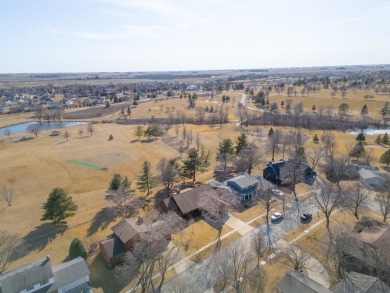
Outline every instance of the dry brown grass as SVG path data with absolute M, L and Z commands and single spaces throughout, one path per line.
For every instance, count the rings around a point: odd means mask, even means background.
M 182 251 L 185 255 L 189 255 L 201 248 L 217 239 L 218 235 L 218 230 L 211 226 L 203 220 L 200 220 L 187 227 L 179 233 L 173 235 L 173 241 L 176 246 L 180 248 L 184 248 L 184 245 L 189 245 L 187 250 L 182 249 Z M 233 230 L 227 225 L 224 225 L 220 237 Z
M 265 284 L 264 285 L 264 292 L 277 292 L 275 288 L 277 284 L 281 281 L 287 272 L 291 271 L 291 268 L 290 268 L 284 264 L 279 261 L 278 260 L 280 256 L 276 256 L 271 262 L 267 262 L 262 268 L 264 275 Z
M 231 212 L 232 215 L 242 221 L 247 222 L 259 216 L 265 212 L 265 209 L 263 205 L 262 204 L 258 204 L 254 206 L 240 211 Z
M 308 229 L 316 223 L 318 222 L 324 218 L 323 214 L 319 214 L 319 216 L 315 215 L 313 215 L 313 219 L 310 222 L 310 223 L 303 224 L 293 230 L 283 237 L 283 239 L 289 242 L 290 241 L 303 232 Z
M 217 243 L 214 243 L 214 244 L 210 246 L 206 249 L 195 255 L 190 258 L 191 260 L 195 262 L 199 262 L 203 260 L 212 254 L 215 250 L 217 246 Z M 219 245 L 221 247 L 226 245 L 241 237 L 241 234 L 237 231 L 233 233 L 222 239 Z

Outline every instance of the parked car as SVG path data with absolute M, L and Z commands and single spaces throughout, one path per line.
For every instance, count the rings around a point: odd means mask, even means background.
M 276 195 L 278 196 L 282 196 L 285 194 L 280 190 L 276 189 L 272 189 L 271 192 Z
M 311 219 L 312 218 L 312 214 L 308 213 L 303 213 L 300 218 L 301 218 L 302 221 L 307 221 Z
M 283 218 L 284 217 L 282 213 L 278 212 L 276 212 L 272 215 L 271 220 L 272 221 L 276 221 Z

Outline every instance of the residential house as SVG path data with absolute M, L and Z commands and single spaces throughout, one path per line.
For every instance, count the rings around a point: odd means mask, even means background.
M 280 175 L 280 170 L 286 163 L 286 161 L 282 160 L 278 162 L 269 162 L 266 167 L 266 168 L 263 169 L 263 177 L 267 180 L 272 182 L 275 184 L 279 185 L 279 186 L 284 184 L 285 183 L 283 179 Z M 311 185 L 313 184 L 316 174 L 316 172 L 309 166 L 307 164 L 301 163 L 305 168 L 304 169 L 304 178 L 305 176 L 304 183 Z
M 134 243 L 139 242 L 142 237 L 142 235 L 154 229 L 158 229 L 158 227 L 161 223 L 161 221 L 156 221 L 147 226 L 143 221 L 139 214 L 138 219 L 130 218 L 124 219 L 114 226 L 112 228 L 113 233 L 109 238 L 99 242 L 99 248 L 101 253 L 105 259 L 109 264 L 115 264 L 119 262 L 124 253 L 132 247 Z
M 378 190 L 382 188 L 383 183 L 385 183 L 385 181 L 389 179 L 389 175 L 385 173 L 381 173 L 379 172 L 379 168 L 367 165 L 361 165 L 356 164 L 356 165 L 358 176 L 361 182 L 368 188 Z
M 198 90 L 198 86 L 196 85 L 188 85 L 186 88 L 186 90 L 190 91 L 194 91 Z
M 387 224 L 365 216 L 357 221 L 354 231 L 350 232 L 345 232 L 348 240 L 353 245 L 348 245 L 345 248 L 343 261 L 345 262 L 348 271 L 354 271 L 362 273 L 370 273 L 376 270 L 375 269 L 377 264 L 377 256 L 374 251 L 379 248 L 383 249 L 389 245 L 390 241 L 390 226 Z M 381 261 L 390 264 L 390 254 L 383 254 L 382 257 L 386 257 L 386 259 Z M 382 281 L 390 282 L 390 275 L 389 278 Z
M 84 259 L 80 257 L 64 263 L 58 266 L 52 267 L 49 256 L 47 256 L 38 260 L 21 267 L 15 269 L 9 272 L 0 275 L 0 293 L 12 293 L 43 292 L 56 292 L 60 293 L 71 292 L 81 292 L 85 289 L 89 289 L 89 270 Z
M 349 293 L 353 292 L 362 293 L 390 293 L 390 288 L 382 281 L 379 278 L 355 272 L 349 272 L 346 276 L 336 287 L 333 291 L 335 293 Z
M 199 187 L 192 189 L 186 191 L 172 196 L 166 199 L 161 203 L 161 207 L 162 211 L 166 212 L 170 210 L 176 212 L 182 216 L 189 217 L 196 215 L 200 215 L 202 211 L 210 212 L 212 213 L 216 211 L 208 211 L 209 206 L 206 203 L 210 200 L 222 200 L 235 200 L 235 196 L 229 188 L 219 187 L 214 187 L 210 185 L 204 185 Z
M 253 176 L 246 174 L 240 175 L 226 181 L 225 183 L 241 201 L 249 200 L 253 196 L 256 191 L 265 191 L 273 188 L 273 185 L 262 177 L 260 176 Z
M 331 293 L 331 291 L 309 277 L 300 272 L 296 271 L 289 271 L 284 277 L 277 285 L 277 291 L 275 292 L 282 293 Z
M 276 292 L 281 293 L 357 293 L 390 293 L 390 288 L 381 280 L 375 277 L 355 272 L 347 273 L 344 278 L 332 291 L 300 272 L 296 271 L 289 271 L 284 277 L 276 286 Z
M 364 169 L 360 169 L 358 172 L 359 176 L 360 179 L 363 184 L 374 189 L 380 187 L 384 181 L 384 178 L 377 173 L 379 172 Z

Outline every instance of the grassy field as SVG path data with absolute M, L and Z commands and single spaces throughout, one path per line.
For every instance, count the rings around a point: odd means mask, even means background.
M 145 160 L 149 160 L 154 169 L 162 156 L 169 158 L 180 157 L 180 153 L 161 139 L 146 141 L 138 141 L 134 134 L 135 126 L 118 124 L 94 124 L 95 130 L 92 136 L 86 134 L 86 126 L 78 126 L 67 129 L 71 135 L 69 141 L 62 137 L 49 137 L 50 131 L 42 131 L 38 138 L 20 143 L 9 143 L 6 137 L 0 138 L 0 186 L 12 187 L 14 191 L 14 200 L 10 208 L 0 201 L 0 221 L 4 230 L 18 234 L 25 249 L 20 258 L 13 262 L 10 268 L 20 266 L 50 253 L 53 265 L 61 263 L 67 258 L 69 245 L 73 238 L 78 237 L 89 245 L 95 243 L 111 234 L 110 228 L 116 223 L 116 219 L 107 215 L 108 205 L 104 198 L 110 180 L 116 172 L 127 176 L 134 182 Z M 220 140 L 227 138 L 236 139 L 241 130 L 235 123 L 235 109 L 232 101 L 226 104 L 229 109 L 231 123 L 222 126 L 222 128 L 193 125 L 185 125 L 187 131 L 191 130 L 194 135 L 198 133 L 202 144 L 212 152 L 212 161 L 208 171 L 197 176 L 197 180 L 205 182 L 212 179 L 214 175 L 216 148 Z M 62 187 L 71 195 L 79 207 L 78 213 L 68 221 L 67 226 L 57 226 L 39 221 L 42 215 L 42 205 L 46 200 L 51 190 L 56 187 Z M 144 103 L 132 109 L 132 118 L 154 117 L 168 117 L 167 108 L 175 107 L 175 111 L 187 111 L 188 116 L 195 115 L 197 110 L 186 110 L 187 99 L 174 99 L 168 101 L 150 102 Z M 194 224 L 197 231 L 196 241 L 185 254 L 193 252 L 216 238 L 217 231 L 205 222 L 199 221 Z M 334 105 L 345 100 L 328 98 L 326 90 L 306 97 L 295 97 L 304 100 L 305 106 L 311 109 L 316 97 L 325 105 Z M 32 120 L 31 112 L 15 115 L 0 115 L 0 127 Z M 241 96 L 240 92 L 228 92 L 217 95 L 214 101 L 208 101 L 208 97 L 200 97 L 196 104 L 200 107 L 220 105 L 222 94 L 227 94 L 235 99 L 236 106 Z M 264 209 L 260 206 L 255 206 L 243 211 L 237 211 L 232 214 L 243 221 L 248 221 L 263 213 Z M 345 133 L 335 132 L 339 152 L 344 152 L 346 144 L 356 143 L 354 136 Z M 372 149 L 376 159 L 385 151 L 385 147 L 374 145 L 374 137 L 367 137 L 368 145 L 365 149 Z M 357 111 L 365 102 L 360 93 L 355 95 L 350 93 L 346 100 L 352 103 Z M 305 146 L 307 151 L 317 146 L 311 140 L 316 132 L 320 137 L 321 131 L 302 130 L 310 138 Z M 379 96 L 376 101 L 368 102 L 369 111 L 382 105 L 386 97 Z M 95 121 L 112 120 L 118 118 L 118 112 L 113 112 L 107 116 L 91 119 Z M 67 161 L 76 161 L 104 168 L 101 170 L 93 169 L 73 164 Z M 177 138 L 173 127 L 166 134 L 177 141 L 181 140 L 182 125 Z M 103 290 L 106 283 L 97 281 L 96 289 Z M 90 260 L 91 268 L 100 261 L 97 257 Z M 270 102 L 287 98 L 271 95 Z M 262 174 L 263 163 L 253 174 Z M 225 241 L 231 241 L 239 237 L 235 233 Z M 80 128 L 84 128 L 84 136 L 79 137 L 78 132 Z M 303 192 L 308 188 L 303 185 L 298 191 Z M 160 186 L 154 189 L 154 195 L 161 190 Z M 94 280 L 98 279 L 99 270 L 96 270 Z M 231 230 L 225 225 L 223 234 Z M 107 141 L 111 133 L 115 139 Z M 268 161 L 268 155 L 264 154 L 264 162 Z M 382 166 L 375 159 L 373 165 Z M 285 132 L 292 128 L 279 128 Z M 315 250 L 315 244 L 307 248 Z M 263 129 L 264 134 L 268 132 L 268 127 Z M 13 139 L 24 135 L 13 135 Z M 188 229 L 183 234 L 189 235 Z M 259 223 L 252 223 L 256 227 Z

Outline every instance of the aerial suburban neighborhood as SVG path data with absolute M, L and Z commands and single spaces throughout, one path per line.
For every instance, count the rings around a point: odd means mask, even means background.
M 390 293 L 390 86 L 389 43 L 385 36 L 390 27 L 389 6 L 385 0 L 350 3 L 335 1 L 226 1 L 126 0 L 36 1 L 15 0 L 1 3 L 0 34 L 4 42 L 0 74 L 0 293 L 60 292 L 83 293 L 99 292 L 114 293 L 263 293 Z

